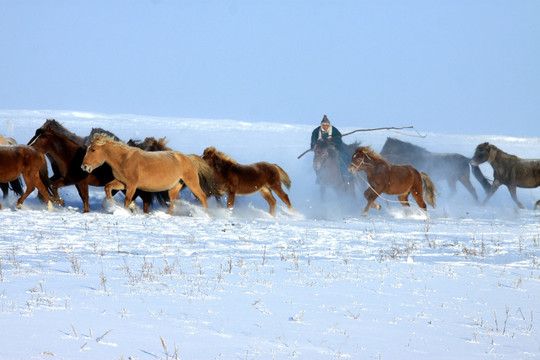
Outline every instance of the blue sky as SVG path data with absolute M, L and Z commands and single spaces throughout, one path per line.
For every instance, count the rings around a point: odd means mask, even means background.
M 2 59 L 0 70 L 0 109 L 61 109 L 96 112 L 203 118 L 223 118 L 254 122 L 274 122 L 317 125 L 325 113 L 335 126 L 360 128 L 413 125 L 421 131 L 454 134 L 496 134 L 514 136 L 540 136 L 540 1 L 203 1 L 142 0 L 116 1 L 0 0 L 0 52 Z

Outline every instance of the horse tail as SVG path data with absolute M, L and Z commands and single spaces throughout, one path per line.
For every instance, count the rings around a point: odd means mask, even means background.
M 18 178 L 14 180 L 9 183 L 11 187 L 11 188 L 16 195 L 20 197 L 21 196 L 22 196 L 24 192 L 23 189 L 21 179 L 19 176 Z
M 472 172 L 475 177 L 479 182 L 487 194 L 488 194 L 491 188 L 491 185 L 485 177 L 481 171 L 478 165 L 474 165 L 470 164 Z
M 437 191 L 437 190 L 434 184 L 427 174 L 423 172 L 420 173 L 423 183 L 423 187 L 426 201 L 434 208 L 435 208 L 436 204 L 435 195 L 436 197 Z
M 223 194 L 219 189 L 217 185 L 213 170 L 206 162 L 206 161 L 199 156 L 194 154 L 187 155 L 196 166 L 199 178 L 199 184 L 201 188 L 207 197 L 212 196 L 222 196 Z
M 284 186 L 289 190 L 291 185 L 291 181 L 289 176 L 279 165 L 275 164 L 274 164 L 278 170 L 280 177 L 280 179 Z

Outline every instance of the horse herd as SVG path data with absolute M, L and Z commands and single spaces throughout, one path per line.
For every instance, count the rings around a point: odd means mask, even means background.
M 146 214 L 154 200 L 169 206 L 168 212 L 172 214 L 180 192 L 184 187 L 188 187 L 206 210 L 207 199 L 212 196 L 218 199 L 227 194 L 227 207 L 232 210 L 236 195 L 245 195 L 259 192 L 269 204 L 271 215 L 275 213 L 276 201 L 272 191 L 293 211 L 292 205 L 281 185 L 289 189 L 291 181 L 287 173 L 278 165 L 265 162 L 242 165 L 213 147 L 206 148 L 201 156 L 193 154 L 187 155 L 169 148 L 165 139 L 147 138 L 143 141 L 131 140 L 125 143 L 106 130 L 94 127 L 87 137 L 77 136 L 54 119 L 48 119 L 36 132 L 27 145 L 17 145 L 13 139 L 5 139 L 0 134 L 0 185 L 5 198 L 10 187 L 19 197 L 16 206 L 21 207 L 27 196 L 36 188 L 49 209 L 53 209 L 53 203 L 64 205 L 57 189 L 74 184 L 84 205 L 84 212 L 89 212 L 89 186 L 104 187 L 106 198 L 112 200 L 116 191 L 125 192 L 124 207 L 133 209 L 135 198 L 140 197 L 143 203 L 143 210 Z M 381 209 L 374 201 L 383 193 L 395 195 L 403 206 L 409 206 L 408 198 L 411 194 L 421 209 L 427 210 L 426 202 L 434 207 L 437 190 L 429 175 L 447 182 L 451 191 L 455 193 L 457 182 L 461 182 L 477 202 L 478 196 L 470 180 L 470 170 L 486 192 L 485 205 L 501 184 L 507 185 L 513 199 L 520 208 L 525 208 L 516 197 L 516 187 L 534 188 L 540 185 L 540 160 L 525 160 L 509 154 L 488 143 L 479 144 L 472 159 L 459 154 L 445 154 L 433 153 L 413 144 L 388 137 L 379 155 L 368 146 L 345 145 L 352 161 L 348 165 L 349 176 L 341 175 L 338 152 L 331 141 L 318 142 L 314 148 L 313 166 L 323 195 L 326 188 L 332 188 L 339 193 L 354 195 L 359 171 L 367 174 L 367 188 L 363 194 L 367 201 L 363 215 L 372 207 Z M 494 169 L 494 181 L 490 184 L 479 169 L 479 165 L 487 161 Z M 54 175 L 49 178 L 46 158 L 48 159 Z M 26 191 L 22 191 L 21 176 L 26 184 Z
M 436 188 L 427 173 L 440 180 L 446 181 L 452 193 L 456 191 L 457 182 L 462 183 L 475 200 L 480 200 L 470 179 L 471 171 L 487 194 L 483 204 L 485 205 L 501 185 L 506 185 L 513 199 L 520 209 L 525 207 L 518 199 L 516 193 L 517 187 L 532 188 L 540 186 L 540 160 L 523 159 L 507 153 L 487 142 L 478 145 L 472 158 L 454 153 L 434 153 L 416 145 L 390 137 L 386 141 L 379 155 L 370 148 L 351 144 L 345 147 L 352 159 L 347 170 L 352 173 L 365 172 L 367 176 L 367 188 L 363 194 L 368 202 L 362 214 L 367 214 L 370 207 L 380 209 L 380 205 L 374 203 L 375 199 L 384 193 L 397 196 L 402 206 L 409 206 L 408 197 L 410 193 L 421 208 L 426 210 L 423 194 L 428 203 L 435 207 Z M 340 174 L 338 151 L 329 140 L 315 144 L 313 164 L 323 195 L 326 187 L 331 187 L 337 192 L 348 193 L 354 196 L 354 184 Z M 492 166 L 494 181 L 490 184 L 478 166 L 486 161 Z M 540 208 L 540 200 L 536 203 L 535 208 Z
M 146 138 L 143 142 L 134 140 L 124 143 L 111 133 L 95 127 L 87 137 L 81 137 L 71 132 L 54 119 L 48 119 L 36 132 L 27 145 L 0 146 L 0 163 L 2 167 L 0 174 L 0 183 L 11 183 L 13 190 L 20 174 L 24 179 L 27 188 L 15 205 L 20 208 L 28 195 L 37 187 L 39 194 L 49 208 L 53 207 L 52 202 L 63 205 L 63 201 L 57 192 L 60 187 L 75 185 L 83 203 L 85 212 L 89 212 L 89 185 L 104 187 L 107 199 L 112 199 L 115 191 L 125 191 L 124 207 L 133 209 L 135 197 L 142 197 L 143 211 L 147 213 L 154 198 L 163 203 L 169 203 L 168 213 L 172 214 L 179 192 L 186 185 L 206 210 L 208 196 L 219 198 L 227 193 L 227 207 L 233 209 L 236 194 L 250 194 L 259 191 L 270 207 L 270 213 L 274 215 L 276 203 L 272 190 L 292 210 L 289 198 L 282 188 L 282 184 L 289 188 L 291 184 L 290 178 L 284 170 L 276 164 L 260 162 L 249 165 L 242 165 L 213 147 L 206 148 L 202 156 L 186 155 L 168 148 L 165 139 Z M 48 178 L 46 156 L 49 160 L 54 175 Z

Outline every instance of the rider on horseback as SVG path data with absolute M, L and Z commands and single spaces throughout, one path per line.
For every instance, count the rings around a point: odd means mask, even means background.
M 318 141 L 330 141 L 339 152 L 339 166 L 341 174 L 345 181 L 350 182 L 352 181 L 352 176 L 347 170 L 348 167 L 351 161 L 351 156 L 348 155 L 343 142 L 341 132 L 337 128 L 332 126 L 326 115 L 324 115 L 320 126 L 319 126 L 313 130 L 311 138 L 311 150 L 313 150 Z

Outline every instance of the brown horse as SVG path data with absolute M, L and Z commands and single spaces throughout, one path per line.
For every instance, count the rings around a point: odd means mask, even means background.
M 495 146 L 486 142 L 478 145 L 470 164 L 477 165 L 487 162 L 491 163 L 494 173 L 494 179 L 489 192 L 483 203 L 484 206 L 502 184 L 506 185 L 510 193 L 512 198 L 521 209 L 525 208 L 517 198 L 516 187 L 529 188 L 534 188 L 540 186 L 540 159 L 522 159 L 514 155 L 509 154 L 501 150 Z
M 84 206 L 84 212 L 90 212 L 89 199 L 89 186 L 98 186 L 102 187 L 114 180 L 114 177 L 110 166 L 106 165 L 97 168 L 90 174 L 81 169 L 82 161 L 86 153 L 86 147 L 81 143 L 85 140 L 68 131 L 62 126 L 54 120 L 48 120 L 41 128 L 37 129 L 34 137 L 30 140 L 29 145 L 46 154 L 51 162 L 51 166 L 57 169 L 57 173 L 50 179 L 53 183 L 52 189 L 55 199 L 60 199 L 58 192 L 58 188 L 70 185 L 75 185 Z
M 398 165 L 392 164 L 375 152 L 369 147 L 357 147 L 348 170 L 353 174 L 359 171 L 366 171 L 369 188 L 363 193 L 368 202 L 362 214 L 366 215 L 370 207 L 381 209 L 380 205 L 373 203 L 383 193 L 391 195 L 396 195 L 403 206 L 410 206 L 408 199 L 410 193 L 423 211 L 427 211 L 427 207 L 424 201 L 423 196 L 425 191 L 426 201 L 433 207 L 435 207 L 435 196 L 436 190 L 433 183 L 426 173 L 421 173 L 413 167 L 409 165 Z
M 2 190 L 4 200 L 7 196 L 9 191 L 10 186 L 14 193 L 20 197 L 24 192 L 22 185 L 22 181 L 20 176 L 16 179 L 7 183 L 0 183 L 0 189 Z M 17 142 L 12 138 L 6 138 L 0 134 L 0 145 L 17 145 Z
M 291 211 L 293 209 L 288 196 L 283 190 L 281 186 L 282 182 L 288 190 L 291 184 L 290 178 L 284 170 L 276 164 L 272 164 L 265 162 L 259 162 L 249 165 L 241 165 L 225 154 L 217 150 L 213 147 L 209 147 L 204 150 L 202 157 L 213 170 L 219 188 L 226 189 L 227 195 L 227 206 L 231 211 L 233 208 L 236 194 L 243 195 L 253 194 L 259 192 L 268 203 L 270 207 L 270 214 L 275 215 L 276 200 L 272 194 L 272 189 Z
M 124 208 L 132 207 L 132 200 L 137 188 L 150 192 L 156 192 L 168 190 L 170 201 L 169 213 L 172 214 L 174 207 L 174 200 L 178 200 L 178 194 L 184 184 L 188 187 L 201 202 L 204 208 L 207 208 L 206 197 L 199 184 L 199 170 L 196 164 L 187 156 L 177 151 L 168 151 L 148 152 L 128 145 L 103 134 L 96 134 L 92 139 L 80 168 L 89 173 L 106 162 L 111 166 L 115 180 L 104 186 L 107 197 L 112 199 L 111 189 L 121 190 L 126 189 Z
M 337 148 L 330 141 L 318 141 L 313 148 L 314 154 L 313 165 L 317 178 L 317 182 L 320 186 L 320 190 L 321 198 L 324 198 L 325 192 L 328 187 L 332 188 L 337 194 L 346 194 L 355 196 L 355 182 L 353 176 L 348 177 L 344 177 L 342 173 L 340 161 L 342 161 Z M 351 158 L 357 143 L 349 145 L 345 145 L 347 152 L 350 152 L 349 160 Z M 348 164 L 343 164 L 344 166 L 348 166 Z
M 18 200 L 16 205 L 19 209 L 25 200 L 36 187 L 47 204 L 49 210 L 53 210 L 52 203 L 49 197 L 51 193 L 47 170 L 47 164 L 44 155 L 33 148 L 25 145 L 13 145 L 11 146 L 0 146 L 0 164 L 2 164 L 0 175 L 0 182 L 10 182 L 18 178 L 21 174 L 26 184 L 26 190 Z
M 207 198 L 214 196 L 219 203 L 220 201 L 220 197 L 225 194 L 225 190 L 218 187 L 212 170 L 206 162 L 199 156 L 195 154 L 189 154 L 190 159 L 197 164 L 199 171 L 199 183 Z M 147 151 L 171 151 L 172 149 L 167 146 L 168 140 L 165 138 L 156 139 L 153 137 L 148 137 L 141 141 L 132 139 L 128 141 L 128 145 L 137 147 Z M 163 200 L 168 201 L 168 196 L 166 192 L 160 194 L 164 196 L 158 196 L 158 200 L 164 199 Z

